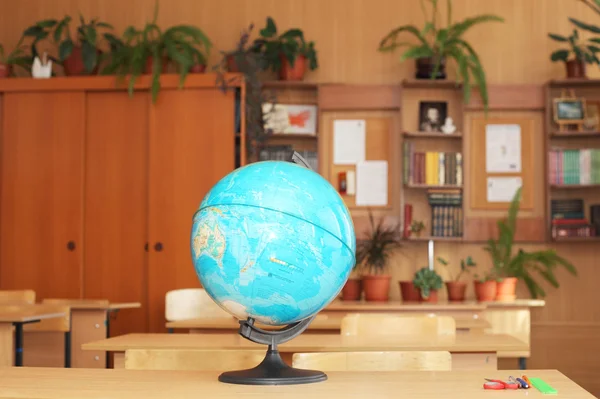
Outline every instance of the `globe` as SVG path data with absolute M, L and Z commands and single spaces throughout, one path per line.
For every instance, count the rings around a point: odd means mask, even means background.
M 195 270 L 206 292 L 218 305 L 238 319 L 252 318 L 261 323 L 277 326 L 291 324 L 305 319 L 317 313 L 332 301 L 339 293 L 347 279 L 355 262 L 356 241 L 351 217 L 345 203 L 334 188 L 323 177 L 311 170 L 291 162 L 277 161 L 265 161 L 251 164 L 237 169 L 223 178 L 208 192 L 194 215 L 191 236 L 191 251 Z

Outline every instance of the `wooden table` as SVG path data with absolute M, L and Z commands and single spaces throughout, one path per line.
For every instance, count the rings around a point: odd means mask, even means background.
M 290 364 L 293 353 L 343 351 L 413 351 L 420 350 L 433 351 L 438 350 L 451 352 L 453 369 L 469 369 L 480 368 L 493 370 L 497 368 L 497 352 L 503 350 L 518 351 L 527 349 L 525 343 L 509 335 L 492 335 L 484 334 L 478 335 L 462 334 L 451 337 L 437 337 L 433 338 L 419 337 L 413 339 L 402 337 L 380 337 L 373 339 L 335 335 L 302 335 L 278 347 L 285 361 Z M 266 347 L 249 341 L 236 334 L 128 334 L 82 345 L 83 350 L 101 350 L 114 353 L 114 367 L 123 367 L 124 352 L 129 349 L 254 349 Z
M 0 375 L 0 399 L 26 398 L 31 399 L 118 399 L 196 399 L 200 397 L 226 399 L 258 398 L 265 399 L 330 399 L 367 398 L 371 399 L 398 398 L 445 398 L 449 399 L 494 398 L 547 398 L 534 388 L 525 391 L 507 391 L 501 392 L 485 391 L 482 386 L 485 378 L 506 378 L 510 375 L 518 375 L 519 371 L 504 370 L 495 372 L 484 371 L 396 372 L 329 372 L 327 381 L 313 384 L 286 386 L 254 386 L 232 385 L 217 382 L 219 372 L 114 370 L 32 368 L 3 369 Z M 559 392 L 554 397 L 576 399 L 593 399 L 592 395 L 557 370 L 530 370 L 528 375 L 542 379 Z
M 80 345 L 101 339 L 105 339 L 110 337 L 110 316 L 121 310 L 141 308 L 141 304 L 136 302 L 130 303 L 111 303 L 106 300 L 80 300 L 58 299 L 48 299 L 43 303 L 58 303 L 68 305 L 71 310 L 71 338 L 73 347 L 71 353 L 71 366 L 78 368 L 108 368 L 109 360 L 104 351 L 83 351 Z
M 13 352 L 14 354 L 14 365 L 19 367 L 23 365 L 23 325 L 25 324 L 38 322 L 45 319 L 64 317 L 65 313 L 50 312 L 46 310 L 39 308 L 34 305 L 28 306 L 10 306 L 0 307 L 0 366 L 13 366 Z M 14 335 L 13 332 L 13 325 L 14 327 Z

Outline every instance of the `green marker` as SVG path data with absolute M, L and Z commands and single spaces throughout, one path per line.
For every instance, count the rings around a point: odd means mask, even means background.
M 541 379 L 539 378 L 532 378 L 530 377 L 529 379 L 532 385 L 536 388 L 543 394 L 557 394 L 557 390 L 552 387 Z

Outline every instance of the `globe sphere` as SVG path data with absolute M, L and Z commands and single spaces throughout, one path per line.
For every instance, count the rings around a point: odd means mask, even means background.
M 197 275 L 208 295 L 221 307 L 239 319 L 253 318 L 261 323 L 278 326 L 297 322 L 314 315 L 328 304 L 339 294 L 355 263 L 356 240 L 350 213 L 336 190 L 323 177 L 311 170 L 290 162 L 266 161 L 251 164 L 235 170 L 219 181 L 204 198 L 194 216 L 191 234 L 191 253 Z

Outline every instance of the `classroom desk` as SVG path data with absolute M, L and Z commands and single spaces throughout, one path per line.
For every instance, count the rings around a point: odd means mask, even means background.
M 13 352 L 14 354 L 14 365 L 19 367 L 23 365 L 23 325 L 25 324 L 38 322 L 44 319 L 48 319 L 60 317 L 64 317 L 65 313 L 52 312 L 32 306 L 19 306 L 9 307 L 0 307 L 0 366 L 13 366 Z M 14 335 L 13 332 L 13 325 L 14 327 Z
M 299 352 L 362 351 L 414 351 L 418 350 L 429 351 L 449 351 L 452 356 L 452 369 L 473 369 L 478 368 L 492 370 L 497 368 L 497 352 L 503 350 L 518 351 L 527 349 L 525 343 L 509 335 L 469 334 L 429 338 L 425 337 L 379 337 L 372 339 L 335 335 L 302 335 L 278 347 L 283 359 L 290 364 L 292 355 Z M 254 349 L 267 347 L 249 341 L 237 334 L 129 334 L 84 344 L 81 348 L 88 350 L 114 352 L 114 368 L 123 367 L 125 350 L 133 349 Z
M 535 389 L 499 392 L 485 391 L 483 387 L 484 378 L 506 378 L 510 375 L 520 375 L 519 371 L 506 370 L 494 372 L 473 370 L 469 371 L 443 371 L 433 372 L 421 371 L 391 372 L 329 372 L 327 381 L 313 384 L 284 386 L 250 386 L 225 384 L 218 381 L 219 372 L 173 371 L 68 369 L 42 368 L 13 368 L 4 370 L 0 374 L 0 399 L 26 398 L 31 399 L 96 399 L 118 398 L 123 399 L 196 399 L 200 397 L 226 399 L 260 398 L 265 399 L 332 399 L 367 398 L 371 399 L 398 398 L 446 399 L 499 398 L 539 398 L 548 397 Z M 553 397 L 575 399 L 594 399 L 592 395 L 557 370 L 530 370 L 527 375 L 541 378 L 559 392 Z
M 238 320 L 232 317 L 206 317 L 195 319 L 167 322 L 166 327 L 171 330 L 179 330 L 183 329 L 195 334 L 226 334 L 235 333 L 239 328 L 239 324 Z M 341 318 L 337 317 L 323 317 L 317 316 L 307 329 L 303 334 L 340 334 L 341 324 Z M 486 329 L 491 327 L 490 323 L 482 319 L 460 319 L 456 321 L 457 333 L 474 332 L 482 332 Z M 268 330 L 282 328 L 258 324 L 261 328 Z

